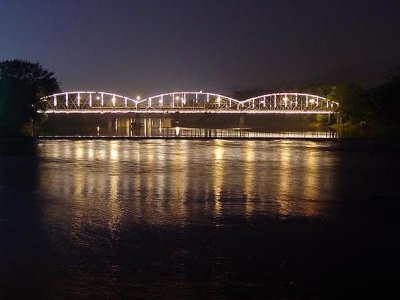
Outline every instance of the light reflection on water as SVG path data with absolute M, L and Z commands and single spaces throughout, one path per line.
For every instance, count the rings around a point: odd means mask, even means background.
M 45 217 L 47 222 L 69 227 L 74 234 L 80 231 L 83 223 L 99 227 L 106 227 L 111 232 L 117 231 L 126 224 L 137 223 L 157 225 L 164 224 L 183 226 L 187 224 L 202 222 L 206 219 L 214 218 L 216 223 L 225 216 L 234 215 L 244 215 L 251 219 L 251 215 L 266 214 L 288 217 L 304 216 L 315 217 L 329 214 L 329 195 L 334 183 L 328 167 L 336 162 L 333 152 L 320 152 L 320 144 L 308 141 L 231 141 L 223 140 L 201 141 L 150 140 L 136 141 L 77 141 L 54 140 L 40 142 L 39 155 L 43 161 L 40 170 L 40 196 L 46 200 Z
M 256 179 L 253 170 L 255 168 L 254 163 L 255 159 L 254 146 L 255 141 L 246 141 L 244 144 L 244 168 L 243 188 L 245 196 L 245 212 L 246 216 L 252 215 L 254 208 L 253 202 L 255 197 L 253 193 L 254 191 L 254 183 Z
M 92 116 L 83 118 L 82 116 L 50 116 L 51 122 L 44 123 L 41 129 L 40 136 L 65 137 L 81 136 L 88 137 L 124 137 L 147 138 L 220 138 L 250 139 L 277 138 L 304 138 L 333 139 L 339 137 L 338 133 L 330 128 L 325 126 L 327 123 L 320 123 L 319 127 L 312 126 L 303 120 L 298 118 L 288 119 L 282 116 L 266 116 L 262 119 L 256 119 L 248 117 L 249 125 L 242 124 L 237 120 L 225 116 L 209 116 L 210 120 L 196 121 L 196 117 L 187 118 L 180 121 L 167 117 L 142 117 L 138 119 L 123 117 L 116 117 L 107 114 L 103 116 Z
M 222 140 L 53 140 L 22 141 L 9 139 L 0 144 L 0 299 L 29 298 L 79 299 L 84 298 L 161 298 L 165 295 L 178 299 L 205 298 L 218 299 L 233 298 L 310 299 L 338 298 L 352 290 L 357 294 L 369 286 L 379 293 L 394 286 L 398 267 L 399 193 L 396 174 L 399 169 L 399 143 L 380 141 Z

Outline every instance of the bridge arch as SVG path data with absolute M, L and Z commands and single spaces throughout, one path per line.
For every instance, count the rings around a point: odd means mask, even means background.
M 339 109 L 339 103 L 317 95 L 301 93 L 286 92 L 288 93 L 274 93 L 258 96 L 241 101 L 241 109 L 265 109 L 273 111 L 302 112 L 314 113 L 332 111 Z
M 139 102 L 142 107 L 143 103 L 145 107 L 148 108 L 171 109 L 169 108 L 185 110 L 196 109 L 210 110 L 221 109 L 236 109 L 239 107 L 240 101 L 230 97 L 219 94 L 200 91 L 198 92 L 173 92 L 165 93 L 149 97 Z
M 330 114 L 338 110 L 339 103 L 317 95 L 302 93 L 275 93 L 267 94 L 247 99 L 242 101 L 226 96 L 219 94 L 200 91 L 190 92 L 185 91 L 164 93 L 143 99 L 134 99 L 117 94 L 105 92 L 83 91 L 75 91 L 52 94 L 41 99 L 45 104 L 44 110 L 49 113 L 101 113 L 105 112 L 114 113 L 124 113 L 128 112 L 147 113 L 179 112 L 188 113 L 202 113 L 206 112 L 223 113 L 281 113 Z
M 73 91 L 71 92 L 67 92 L 59 93 L 47 96 L 41 99 L 45 102 L 46 110 L 56 111 L 59 110 L 92 110 L 110 107 L 111 108 L 121 108 L 136 107 L 139 101 L 127 97 L 112 93 L 105 92 L 83 91 Z

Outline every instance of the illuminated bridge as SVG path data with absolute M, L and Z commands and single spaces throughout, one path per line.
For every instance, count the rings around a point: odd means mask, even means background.
M 175 92 L 156 95 L 145 99 L 134 99 L 116 94 L 104 92 L 80 91 L 74 92 L 67 92 L 55 94 L 42 98 L 44 109 L 46 113 L 76 113 L 87 114 L 110 113 L 143 113 L 147 114 L 174 113 L 216 113 L 231 114 L 235 113 L 246 114 L 331 114 L 338 111 L 339 103 L 327 99 L 316 95 L 300 93 L 276 93 L 263 95 L 241 101 L 219 94 L 205 92 L 201 91 L 197 92 Z

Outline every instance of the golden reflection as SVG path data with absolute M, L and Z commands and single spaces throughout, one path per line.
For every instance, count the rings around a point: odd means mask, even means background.
M 106 152 L 106 148 L 105 150 L 103 146 L 102 148 L 100 144 L 98 148 L 98 149 L 95 150 L 95 154 L 97 159 L 101 161 L 105 161 L 107 156 Z
M 51 157 L 58 158 L 61 156 L 60 145 L 62 143 L 55 143 L 53 151 L 51 153 Z
M 140 193 L 141 201 L 143 201 L 141 209 L 142 213 L 147 220 L 151 223 L 155 223 L 158 213 L 160 209 L 160 201 L 153 201 L 155 200 L 152 193 L 156 183 L 154 174 L 155 175 L 152 171 L 148 176 L 140 176 Z M 143 154 L 139 163 L 141 168 L 146 165 L 154 167 L 157 166 L 154 159 L 155 145 L 152 141 L 143 145 Z M 143 167 L 143 171 L 148 171 L 147 169 Z M 147 124 L 151 124 L 149 120 L 147 120 Z
M 254 149 L 255 141 L 246 141 L 244 144 L 244 185 L 243 187 L 245 195 L 245 213 L 247 216 L 251 216 L 253 212 L 254 208 L 254 202 L 253 204 L 254 194 L 255 170 L 255 154 Z
M 49 200 L 49 205 L 44 214 L 45 218 L 55 224 L 60 221 L 62 226 L 67 226 L 72 241 L 78 242 L 81 237 L 84 230 L 83 224 L 98 224 L 108 220 L 108 225 L 111 232 L 117 230 L 123 214 L 119 203 L 120 183 L 120 175 L 109 176 L 107 172 L 99 172 L 88 163 L 95 154 L 95 149 L 99 152 L 103 153 L 105 149 L 101 147 L 101 144 L 90 141 L 65 142 L 61 148 L 57 143 L 46 146 L 46 153 L 51 157 L 55 150 L 60 150 L 59 157 L 63 160 L 71 162 L 64 165 L 62 169 L 59 168 L 59 162 L 49 162 L 49 167 L 41 170 L 41 177 L 39 181 L 41 186 L 40 190 L 46 191 L 45 195 Z M 100 163 L 104 169 L 113 165 L 112 160 L 112 154 L 107 159 L 103 159 Z M 113 147 L 119 146 L 108 144 L 110 148 L 116 151 Z M 109 212 L 110 216 L 102 215 L 102 212 Z M 109 209 L 104 209 L 106 204 L 109 204 Z M 72 156 L 68 155 L 71 153 L 75 154 Z
M 91 141 L 87 147 L 87 157 L 89 161 L 93 161 L 95 158 L 95 154 L 93 142 L 92 143 Z
M 288 142 L 282 142 L 280 147 L 278 151 L 279 151 L 279 171 L 277 181 L 278 179 L 278 192 L 277 199 L 278 209 L 280 214 L 285 216 L 291 214 L 290 204 L 291 184 L 294 184 L 291 171 L 291 163 L 292 157 L 291 144 Z
M 213 151 L 214 156 L 213 163 L 213 179 L 214 205 L 214 215 L 218 218 L 221 214 L 222 209 L 221 196 L 222 190 L 224 182 L 224 141 L 220 140 L 216 140 L 214 144 Z
M 154 162 L 154 151 L 155 145 L 150 144 L 146 144 L 143 150 L 147 154 L 145 155 L 141 158 L 145 160 L 144 161 L 150 164 L 153 164 Z M 140 153 L 137 154 L 140 156 Z
M 119 142 L 117 141 L 110 141 L 110 155 L 109 155 L 111 160 L 114 161 L 118 161 L 119 157 Z
M 188 177 L 187 172 L 189 167 L 188 162 L 188 155 L 182 155 L 182 153 L 189 151 L 187 147 L 187 141 L 185 140 L 179 142 L 179 149 L 177 153 L 173 153 L 171 168 L 172 174 L 176 174 L 172 179 L 172 197 L 173 201 L 169 201 L 171 206 L 173 215 L 179 216 L 184 220 L 186 216 L 186 208 L 187 178 Z
M 149 137 L 151 137 L 153 132 L 152 133 L 153 123 L 153 119 L 151 118 L 144 118 L 144 136 Z
M 297 142 L 279 141 L 266 142 L 252 141 L 226 141 L 222 140 L 206 141 L 170 140 L 114 141 L 45 141 L 39 151 L 41 157 L 46 157 L 46 163 L 40 166 L 40 192 L 48 202 L 44 216 L 49 222 L 66 226 L 66 231 L 76 238 L 86 229 L 81 226 L 105 227 L 112 236 L 127 222 L 183 225 L 193 217 L 198 218 L 210 212 L 218 221 L 222 214 L 242 214 L 250 217 L 260 212 L 290 216 L 315 216 L 322 212 L 320 197 L 328 198 L 333 186 L 334 174 L 329 166 L 336 163 L 331 154 Z
M 64 151 L 59 151 L 63 154 L 63 158 L 65 158 L 70 159 L 72 154 L 71 152 L 72 152 L 71 150 L 72 144 L 63 142 L 64 146 L 62 149 Z
M 304 195 L 307 200 L 303 205 L 303 210 L 304 214 L 308 216 L 312 216 L 316 214 L 316 207 L 319 193 L 318 180 L 317 176 L 318 174 L 317 170 L 319 162 L 318 153 L 315 151 L 310 150 L 305 153 L 305 163 L 304 186 Z
M 215 144 L 214 151 L 214 159 L 217 161 L 223 160 L 224 158 L 224 141 L 220 140 L 216 140 L 214 146 Z
M 120 186 L 120 176 L 118 175 L 112 175 L 109 179 L 109 195 L 107 200 L 109 201 L 109 207 L 110 215 L 109 224 L 109 228 L 112 233 L 114 233 L 119 230 L 118 229 L 121 222 L 123 213 L 122 212 L 120 204 L 119 194 Z
M 172 174 L 168 174 L 165 172 L 156 172 L 155 177 L 155 183 L 154 187 L 155 191 L 160 197 L 161 202 L 168 201 L 165 198 L 164 192 L 167 184 L 169 184 L 169 179 L 168 177 Z M 156 165 L 157 170 L 162 169 L 166 167 L 168 163 L 168 157 L 166 151 L 167 150 L 161 145 L 155 149 L 156 153 L 156 159 L 157 167 Z
M 125 122 L 125 127 L 124 125 L 125 129 L 125 136 L 130 136 L 130 131 L 131 133 L 130 127 L 131 127 L 130 123 L 131 125 L 130 119 L 126 119 Z
M 143 199 L 141 189 L 142 184 L 142 180 L 141 176 L 136 176 L 132 173 L 133 179 L 129 179 L 132 183 L 131 194 L 132 199 L 134 199 L 137 201 L 132 201 L 133 203 L 133 212 L 131 218 L 132 216 L 133 221 L 140 219 L 141 213 L 143 209 Z M 138 169 L 137 172 L 139 171 L 140 173 L 140 169 Z
M 84 149 L 83 142 L 81 141 L 77 141 L 75 145 L 74 143 L 74 158 L 77 160 L 82 160 L 84 155 Z

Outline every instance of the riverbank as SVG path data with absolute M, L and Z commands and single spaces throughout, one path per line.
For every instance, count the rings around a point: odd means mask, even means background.
M 400 138 L 400 128 L 394 126 L 390 126 L 373 124 L 369 124 L 364 122 L 356 123 L 347 122 L 340 124 L 333 124 L 328 127 L 336 131 L 341 136 L 345 138 Z

